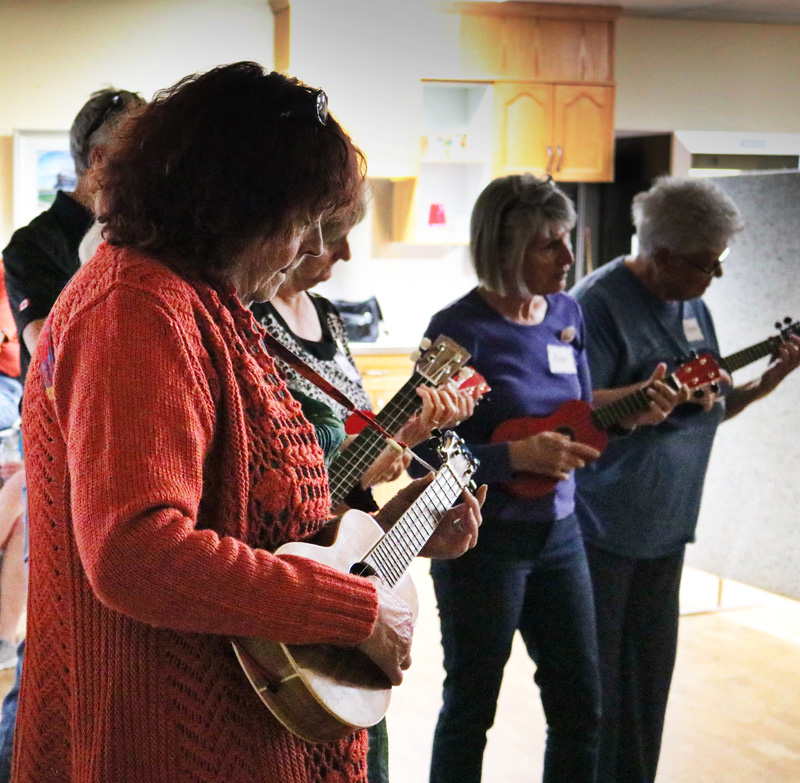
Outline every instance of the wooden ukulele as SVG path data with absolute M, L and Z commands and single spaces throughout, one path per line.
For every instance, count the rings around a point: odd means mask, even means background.
M 422 409 L 422 401 L 416 391 L 419 386 L 439 387 L 457 375 L 464 377 L 457 381 L 461 388 L 469 388 L 476 397 L 485 392 L 487 388 L 478 374 L 465 366 L 471 355 L 447 336 L 441 334 L 433 343 L 428 345 L 417 359 L 412 376 L 376 415 L 375 420 L 383 429 L 395 436 L 408 420 Z M 334 459 L 329 469 L 329 482 L 332 507 L 336 507 L 350 492 L 387 445 L 381 433 L 370 427 L 364 427 L 351 442 Z M 348 426 L 349 434 L 355 434 Z
M 719 362 L 720 366 L 730 374 L 764 357 L 772 354 L 782 344 L 788 341 L 791 335 L 800 335 L 800 322 L 792 322 L 791 317 L 786 317 L 783 323 L 777 322 L 774 327 L 779 331 L 779 335 L 774 335 L 766 340 L 755 344 L 723 358 Z
M 596 408 L 581 400 L 571 400 L 564 403 L 552 414 L 546 417 L 522 417 L 507 420 L 496 428 L 491 439 L 492 443 L 513 441 L 544 432 L 559 432 L 568 436 L 571 440 L 586 444 L 602 452 L 606 447 L 608 439 L 607 431 L 629 416 L 647 409 L 650 401 L 645 389 L 640 389 L 613 402 Z M 713 357 L 706 353 L 680 366 L 663 380 L 676 390 L 685 387 L 692 389 L 712 383 L 720 378 L 719 366 Z M 559 481 L 555 478 L 535 473 L 519 473 L 510 481 L 503 484 L 504 488 L 515 497 L 528 500 L 536 499 L 553 490 Z
M 388 710 L 392 686 L 377 666 L 358 649 L 331 645 L 289 645 L 258 638 L 239 638 L 231 641 L 238 659 L 250 682 L 264 703 L 287 729 L 309 742 L 330 742 L 377 723 Z M 411 607 L 416 621 L 419 609 L 416 590 L 406 570 L 435 530 L 441 518 L 468 484 L 477 464 L 454 433 L 446 433 L 439 451 L 444 463 L 432 482 L 388 532 L 384 532 L 369 515 L 357 510 L 348 511 L 337 524 L 324 529 L 330 544 L 295 542 L 281 546 L 274 554 L 303 556 L 345 572 L 363 575 L 377 575 Z

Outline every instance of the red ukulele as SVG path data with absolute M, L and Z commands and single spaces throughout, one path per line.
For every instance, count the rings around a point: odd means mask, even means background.
M 632 414 L 646 410 L 651 400 L 644 388 L 608 404 L 595 408 L 581 400 L 571 400 L 564 403 L 552 414 L 546 417 L 524 417 L 507 420 L 497 427 L 491 438 L 492 443 L 513 441 L 544 432 L 557 432 L 567 435 L 570 439 L 590 446 L 602 452 L 606 447 L 608 439 L 607 431 Z M 685 387 L 692 389 L 712 383 L 720 378 L 719 363 L 707 352 L 681 366 L 663 380 L 676 390 Z M 542 496 L 553 490 L 558 482 L 557 478 L 533 473 L 518 473 L 511 481 L 504 483 L 505 489 L 514 496 L 522 499 L 531 500 Z

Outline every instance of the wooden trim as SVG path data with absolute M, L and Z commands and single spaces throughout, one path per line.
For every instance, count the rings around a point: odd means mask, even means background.
M 291 43 L 291 12 L 288 6 L 283 10 L 275 13 L 274 18 L 273 44 L 274 50 L 273 56 L 275 69 L 280 72 L 288 73 L 290 69 Z
M 289 10 L 290 6 L 290 0 L 268 0 L 271 9 L 274 15 L 276 15 L 281 12 Z
M 580 79 L 545 79 L 541 78 L 529 79 L 522 79 L 518 77 L 498 75 L 484 75 L 477 77 L 464 76 L 463 74 L 449 75 L 445 74 L 424 77 L 420 80 L 425 83 L 438 83 L 442 82 L 451 83 L 486 84 L 490 85 L 498 83 L 520 83 L 562 85 L 609 87 L 616 87 L 615 81 L 609 80 L 588 81 Z M 401 177 L 396 179 L 404 179 L 407 177 Z
M 436 5 L 437 10 L 447 13 L 459 13 L 463 15 L 514 17 L 531 17 L 546 18 L 579 19 L 595 21 L 615 21 L 619 16 L 622 9 L 618 6 L 549 4 L 508 1 L 500 3 L 480 2 L 443 2 Z

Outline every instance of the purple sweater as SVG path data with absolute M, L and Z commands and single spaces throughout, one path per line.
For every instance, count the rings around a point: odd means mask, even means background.
M 512 477 L 507 443 L 489 444 L 493 430 L 505 420 L 523 416 L 546 416 L 552 413 L 565 401 L 575 399 L 592 400 L 591 384 L 584 344 L 584 327 L 581 311 L 576 301 L 566 294 L 547 295 L 548 312 L 540 324 L 530 326 L 513 323 L 497 312 L 474 289 L 462 298 L 449 305 L 433 317 L 425 334 L 432 340 L 444 333 L 471 353 L 470 363 L 487 381 L 492 391 L 478 405 L 473 416 L 456 429 L 480 462 L 475 482 L 491 484 L 484 512 L 485 518 L 509 522 L 550 521 L 563 518 L 574 511 L 574 476 L 559 483 L 554 491 L 536 501 L 523 501 L 510 496 L 499 483 Z M 570 354 L 575 358 L 572 372 L 553 372 L 570 368 Z

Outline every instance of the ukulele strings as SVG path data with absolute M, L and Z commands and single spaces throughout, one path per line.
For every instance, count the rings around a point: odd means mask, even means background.
M 419 553 L 436 529 L 442 517 L 463 490 L 464 486 L 448 463 L 440 471 L 431 484 L 381 539 L 364 560 L 374 567 L 384 581 L 390 586 L 394 586 L 399 580 L 412 560 Z

